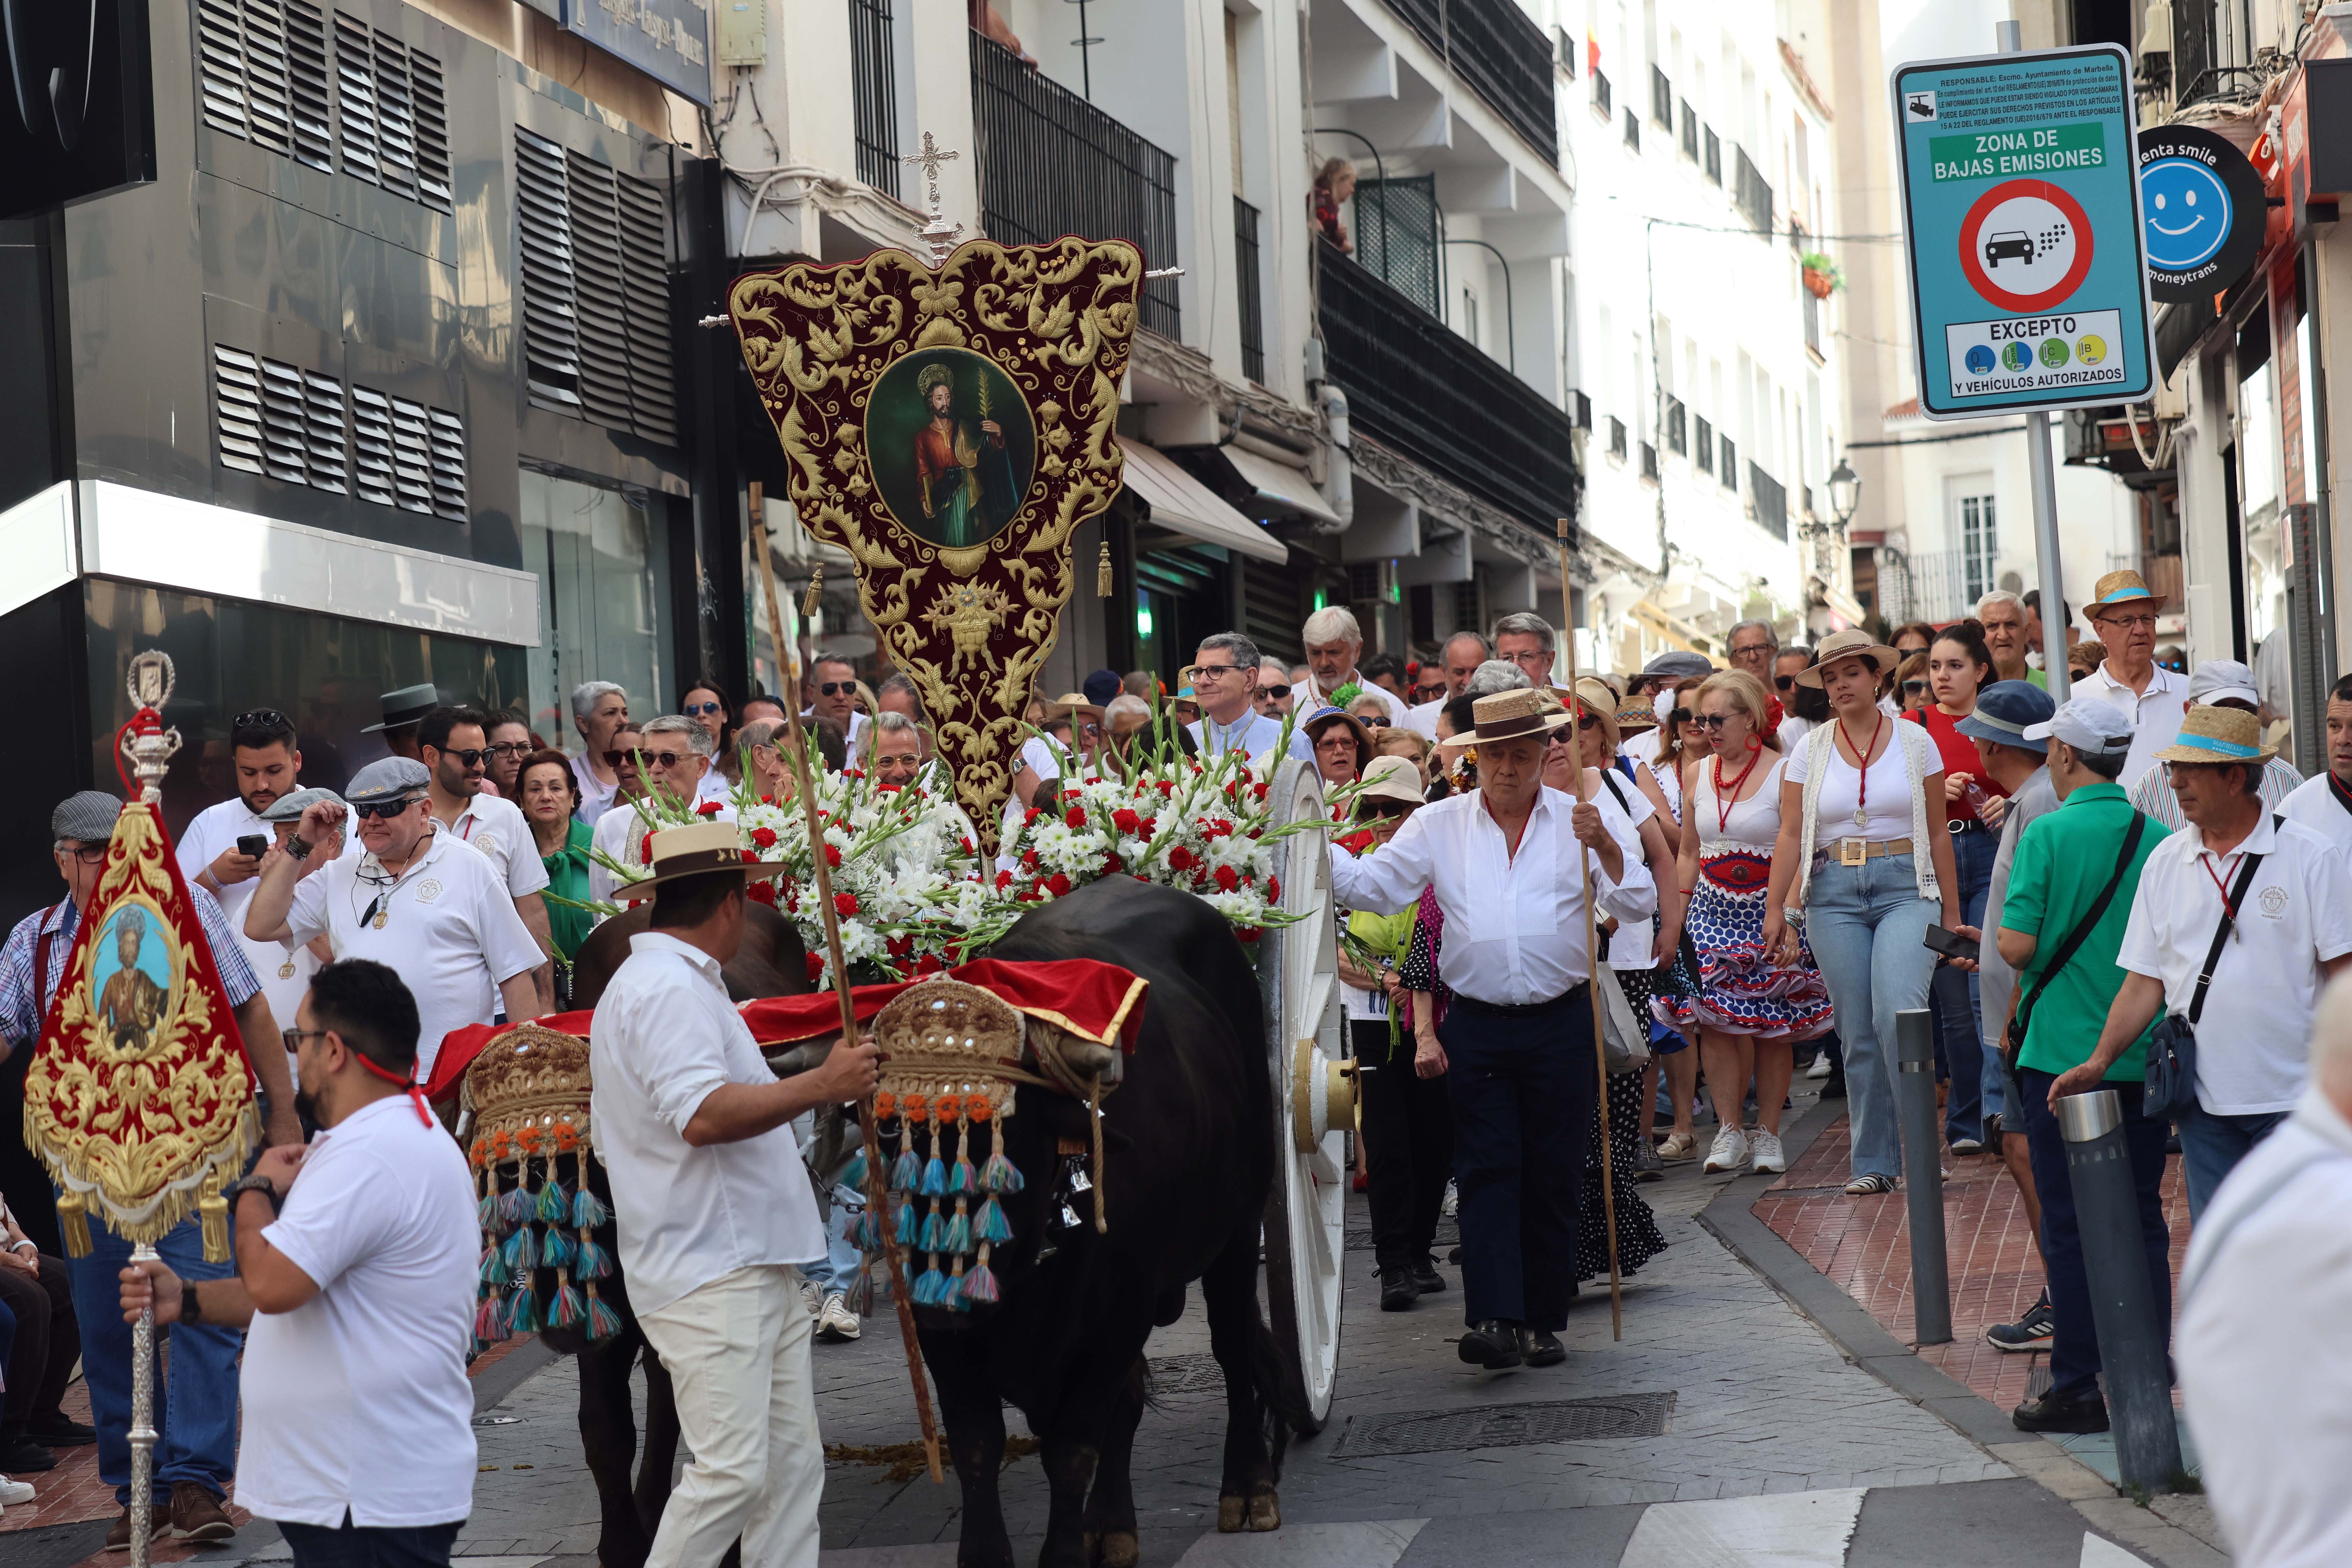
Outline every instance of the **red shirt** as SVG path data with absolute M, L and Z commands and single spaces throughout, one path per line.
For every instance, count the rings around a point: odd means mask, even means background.
M 1956 730 L 1957 721 L 1931 701 L 1907 717 L 1924 725 L 1936 744 L 1947 776 L 1966 772 L 1990 795 L 2006 795 L 2007 791 L 1987 773 L 1972 740 Z M 1975 821 L 1977 813 L 1963 799 L 1944 802 L 1945 820 Z M 1929 815 L 1935 819 L 1932 803 Z

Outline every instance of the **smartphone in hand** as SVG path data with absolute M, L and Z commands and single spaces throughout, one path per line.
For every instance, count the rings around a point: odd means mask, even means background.
M 250 834 L 240 836 L 236 842 L 239 854 L 257 859 L 265 855 L 270 846 L 271 839 L 268 835 Z
M 1923 945 L 1945 957 L 1970 962 L 1979 961 L 1981 951 L 1981 941 L 1967 938 L 1937 924 L 1932 924 L 1927 928 Z

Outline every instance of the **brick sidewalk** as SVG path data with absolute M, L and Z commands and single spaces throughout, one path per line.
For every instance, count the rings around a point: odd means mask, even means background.
M 2045 1353 L 2003 1353 L 1983 1341 L 1986 1327 L 2020 1318 L 2042 1289 L 2042 1270 L 2021 1200 L 2000 1163 L 1991 1155 L 1956 1157 L 1944 1150 L 1942 1158 L 1951 1173 L 1943 1192 L 1954 1341 L 1916 1353 L 2004 1411 L 2028 1397 L 2031 1374 L 2047 1363 Z M 1911 1344 L 1914 1331 L 1906 1200 L 1901 1194 L 1852 1199 L 1840 1191 L 1848 1177 L 1849 1123 L 1841 1116 L 1752 1209 L 1755 1215 L 1899 1340 Z M 2177 1285 L 2189 1226 L 2179 1160 L 2170 1158 L 2162 1191 L 2172 1237 L 2171 1266 Z

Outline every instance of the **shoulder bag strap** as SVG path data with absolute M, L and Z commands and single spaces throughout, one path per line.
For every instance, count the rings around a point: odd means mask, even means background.
M 2068 964 L 2110 906 L 2142 837 L 2148 819 L 2136 810 L 2125 838 L 2115 871 L 2095 900 L 2065 938 L 2053 959 L 2031 989 L 2018 1001 L 2014 1026 L 2017 1039 L 2023 1039 L 2032 1009 L 2043 991 Z
M 1616 781 L 1614 775 L 1616 771 L 1613 767 L 1597 770 L 1601 782 L 1606 785 L 1622 811 L 1631 816 L 1631 809 L 1622 789 Z
M 2243 900 L 2263 856 L 2254 854 L 2248 856 L 2223 908 L 2211 944 L 2202 964 L 2187 1016 L 2192 1030 L 2198 1023 L 2212 974 L 2234 922 L 2231 910 Z
M 65 906 L 66 900 L 44 911 L 35 928 L 34 947 L 36 983 L 34 1000 L 36 1031 L 46 1014 L 49 1000 L 47 981 L 49 951 L 53 934 L 44 928 Z

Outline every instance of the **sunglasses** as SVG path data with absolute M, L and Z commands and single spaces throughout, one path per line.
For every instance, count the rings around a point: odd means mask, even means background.
M 442 757 L 458 760 L 462 766 L 469 770 L 480 765 L 485 758 L 491 754 L 491 749 L 485 748 L 468 749 L 438 749 Z
M 818 693 L 825 696 L 846 695 L 856 695 L 857 684 L 855 680 L 825 682 L 819 685 L 815 689 Z M 715 703 L 703 710 L 716 710 Z M 690 707 L 685 710 L 690 714 L 698 710 Z
M 682 705 L 681 711 L 685 716 L 695 717 L 720 713 L 724 705 L 717 700 L 699 704 L 688 703 Z M 835 689 L 841 682 L 819 688 L 827 694 L 834 694 Z
M 1797 681 L 1793 674 L 1784 674 L 1774 677 L 1774 683 L 1777 690 L 1785 691 L 1792 689 Z
M 1720 731 L 1728 721 L 1730 716 L 1722 714 L 1711 714 L 1709 715 L 1695 715 L 1691 721 L 1699 725 L 1711 732 Z
M 603 752 L 603 757 L 608 767 L 618 767 L 625 762 L 634 764 L 638 752 L 635 747 L 624 749 L 608 749 Z
M 682 752 L 647 752 L 642 753 L 644 760 L 666 770 L 676 766 L 683 761 L 698 754 L 689 750 Z
M 1668 714 L 1668 721 L 1671 724 L 1679 725 L 1696 721 L 1696 716 L 1692 709 L 1685 707 L 1676 707 Z
M 1360 722 L 1370 729 L 1376 729 L 1391 727 L 1391 721 L 1387 716 L 1363 716 L 1359 719 Z
M 1601 722 L 1599 716 L 1591 712 L 1586 712 L 1578 719 L 1577 727 L 1580 731 L 1589 731 L 1598 728 Z
M 1356 814 L 1359 820 L 1380 818 L 1402 818 L 1413 808 L 1412 804 L 1398 800 L 1364 800 L 1358 804 Z
M 242 729 L 251 726 L 260 726 L 272 728 L 290 727 L 290 721 L 282 712 L 271 708 L 260 708 L 236 716 L 232 721 L 232 728 Z
M 1927 693 L 1929 689 L 1929 683 L 1924 680 L 1913 679 L 1900 682 L 1900 689 L 1905 696 L 1920 695 Z
M 361 821 L 374 816 L 391 819 L 404 814 L 415 802 L 415 797 L 408 797 L 398 801 L 369 803 L 353 803 L 349 806 L 352 816 Z

